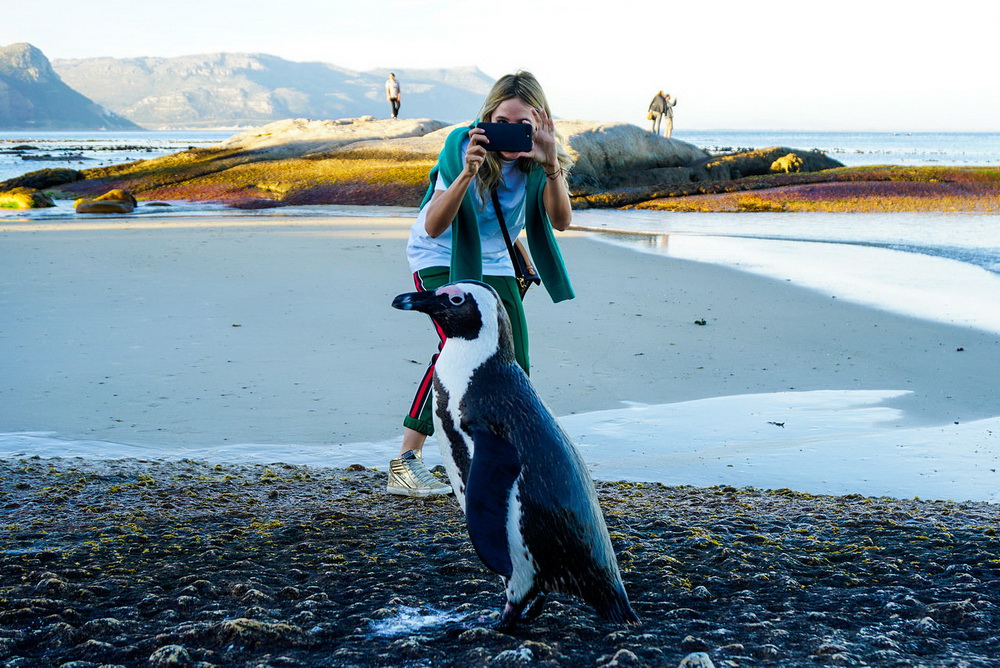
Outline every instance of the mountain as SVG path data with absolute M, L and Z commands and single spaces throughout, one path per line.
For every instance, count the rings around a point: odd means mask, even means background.
M 136 125 L 94 102 L 67 85 L 53 69 L 48 59 L 38 48 L 26 43 L 16 43 L 11 45 L 0 47 L 0 129 L 140 129 Z
M 332 119 L 390 115 L 383 88 L 389 71 L 358 72 L 319 62 L 295 62 L 265 54 L 220 53 L 169 58 L 98 58 L 53 60 L 53 67 L 69 85 L 133 121 L 148 128 L 198 128 L 258 125 L 287 118 Z M 494 80 L 474 67 L 432 70 L 394 69 L 402 86 L 402 118 L 432 118 L 452 123 L 472 119 Z

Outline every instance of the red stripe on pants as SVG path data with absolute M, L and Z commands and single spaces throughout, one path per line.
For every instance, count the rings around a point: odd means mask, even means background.
M 434 321 L 434 326 L 439 338 L 438 352 L 433 355 L 422 379 L 419 385 L 408 413 L 409 418 L 418 419 L 430 393 L 433 385 L 433 375 L 436 362 L 441 351 L 446 341 L 446 337 L 439 325 Z M 425 289 L 418 273 L 413 274 L 415 285 L 418 291 L 424 291 Z

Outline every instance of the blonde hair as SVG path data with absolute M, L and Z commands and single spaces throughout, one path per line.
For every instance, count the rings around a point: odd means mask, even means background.
M 497 108 L 506 100 L 517 98 L 533 108 L 544 110 L 551 119 L 552 113 L 543 89 L 534 75 L 527 71 L 521 70 L 515 73 L 503 76 L 494 85 L 484 101 L 478 118 L 483 121 L 490 121 Z M 485 160 L 479 170 L 477 177 L 477 188 L 483 202 L 489 202 L 489 192 L 498 185 L 501 179 L 500 157 L 495 153 L 489 151 Z M 574 162 L 565 150 L 562 144 L 562 137 L 556 132 L 555 137 L 559 165 L 563 169 L 563 179 Z M 518 158 L 518 168 L 524 172 L 528 172 L 535 166 L 535 161 L 529 158 Z

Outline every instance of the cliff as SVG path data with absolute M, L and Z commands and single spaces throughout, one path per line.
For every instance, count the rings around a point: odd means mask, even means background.
M 0 129 L 140 129 L 134 123 L 103 107 L 68 86 L 53 69 L 45 55 L 38 48 L 26 43 L 18 43 L 0 48 Z

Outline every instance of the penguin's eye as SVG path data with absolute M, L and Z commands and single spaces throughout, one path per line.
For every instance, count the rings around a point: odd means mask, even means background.
M 449 298 L 450 303 L 456 306 L 460 305 L 464 303 L 465 299 L 464 295 L 451 295 Z

